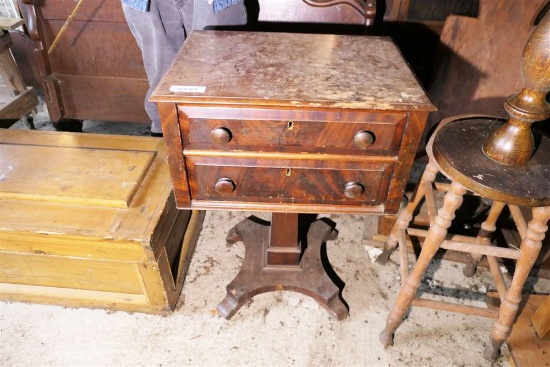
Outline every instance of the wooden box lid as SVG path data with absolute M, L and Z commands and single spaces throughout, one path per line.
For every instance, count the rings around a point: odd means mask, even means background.
M 92 238 L 125 240 L 142 244 L 148 244 L 163 212 L 172 190 L 163 140 L 157 138 L 19 130 L 1 130 L 0 135 L 0 231 L 73 236 L 84 236 Z

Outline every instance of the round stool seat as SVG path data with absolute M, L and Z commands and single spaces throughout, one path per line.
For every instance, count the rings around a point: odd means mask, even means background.
M 484 197 L 507 204 L 531 207 L 550 206 L 550 138 L 534 130 L 536 150 L 530 161 L 525 166 L 506 166 L 493 161 L 482 152 L 481 148 L 488 135 L 502 124 L 502 120 L 485 117 L 474 117 L 449 122 L 440 128 L 433 140 L 432 153 L 443 174 L 451 180 L 459 183 L 468 189 Z

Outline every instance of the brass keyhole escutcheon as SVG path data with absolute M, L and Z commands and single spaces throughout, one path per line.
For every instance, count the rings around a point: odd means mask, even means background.
M 350 182 L 348 182 L 345 186 L 344 191 L 344 195 L 349 198 L 356 198 L 362 195 L 364 191 L 364 188 L 362 184 L 358 182 L 354 181 Z
M 293 131 L 294 126 L 294 122 L 292 121 L 287 121 L 287 130 L 291 131 L 292 129 Z
M 292 169 L 288 168 L 289 169 L 286 169 L 285 175 L 287 176 L 291 176 L 292 174 Z
M 223 195 L 227 195 L 232 193 L 235 191 L 236 187 L 235 183 L 229 178 L 222 178 L 218 179 L 214 187 L 215 191 L 220 194 Z
M 366 131 L 362 131 L 358 132 L 354 135 L 353 143 L 355 147 L 360 149 L 364 149 L 370 146 L 374 143 L 375 139 L 375 137 L 373 133 L 365 130 Z
M 231 139 L 232 135 L 230 130 L 224 127 L 219 127 L 212 130 L 211 131 L 210 135 L 211 141 L 217 144 L 224 144 L 228 143 Z

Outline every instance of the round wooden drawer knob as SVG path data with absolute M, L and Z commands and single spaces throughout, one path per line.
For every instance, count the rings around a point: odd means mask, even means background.
M 345 187 L 344 192 L 345 196 L 349 198 L 356 198 L 360 196 L 364 191 L 364 186 L 357 182 L 348 182 Z
M 212 129 L 210 135 L 212 142 L 213 142 L 217 144 L 225 144 L 229 142 L 231 140 L 232 136 L 230 130 L 226 128 L 220 127 L 218 128 Z
M 234 182 L 231 179 L 227 178 L 219 178 L 214 187 L 215 191 L 222 195 L 226 195 L 230 194 L 235 191 L 236 186 Z
M 374 143 L 375 138 L 373 133 L 368 131 L 361 131 L 357 133 L 356 133 L 353 140 L 354 146 L 361 149 L 364 149 L 370 146 Z

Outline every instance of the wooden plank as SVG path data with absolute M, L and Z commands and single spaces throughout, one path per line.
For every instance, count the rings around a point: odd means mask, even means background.
M 145 152 L 89 149 L 10 145 L 0 145 L 0 170 L 2 177 L 0 184 L 0 197 L 5 198 L 75 204 L 127 208 L 130 203 L 146 174 L 155 156 L 153 152 Z M 79 165 L 66 165 L 67 157 L 71 157 Z M 48 162 L 47 166 L 42 162 Z
M 3 18 L 0 18 L 0 29 L 5 30 L 13 30 L 19 26 L 24 24 L 24 20 L 20 18 L 16 18 L 7 17 Z
M 169 307 L 172 308 L 175 304 L 179 295 L 179 292 L 176 292 L 176 283 L 173 275 L 171 271 L 171 268 L 166 251 L 164 248 L 158 260 L 158 271 L 162 282 L 164 293 L 167 299 Z
M 530 319 L 533 327 L 539 338 L 550 341 L 550 294 L 546 299 L 537 309 L 533 314 Z
M 167 202 L 166 208 L 159 220 L 159 224 L 153 233 L 151 243 L 155 253 L 155 258 L 158 259 L 158 248 L 162 247 L 166 249 L 167 256 L 169 260 L 170 264 L 172 264 L 178 253 L 187 227 L 192 215 L 192 211 L 186 210 L 178 210 L 175 205 L 175 200 L 172 192 Z
M 64 256 L 74 258 L 103 260 L 124 261 L 147 261 L 148 259 L 140 242 L 109 238 L 103 238 L 84 236 L 77 236 L 58 234 L 36 233 L 23 233 L 15 231 L 0 231 L 0 251 L 23 254 L 33 254 L 57 256 Z
M 122 293 L 77 289 L 37 286 L 21 284 L 0 283 L 0 299 L 5 300 L 19 300 L 23 297 L 25 301 L 32 302 L 40 302 L 46 299 L 53 299 L 55 304 L 70 305 L 77 305 L 80 303 L 86 304 L 92 300 L 94 305 L 101 304 L 101 305 L 117 303 L 126 304 L 146 304 L 146 296 L 142 294 Z
M 87 206 L 85 212 L 82 206 L 61 205 L 57 203 L 40 202 L 0 199 L 0 211 L 2 218 L 0 225 L 0 230 L 19 232 L 24 235 L 29 235 L 33 233 L 43 233 L 49 235 L 63 235 L 86 236 L 102 238 L 114 238 L 117 228 L 117 224 L 122 220 L 123 216 L 120 212 L 126 210 L 118 208 L 112 208 Z
M 118 135 L 94 134 L 80 134 L 52 131 L 12 130 L 0 130 L 0 143 L 5 144 L 34 145 L 58 147 L 77 148 L 113 149 L 122 150 L 141 151 L 152 152 L 163 152 L 165 149 L 163 140 L 158 138 Z
M 116 230 L 114 236 L 122 238 L 135 238 L 137 237 L 148 240 L 143 244 L 152 247 L 150 240 L 159 221 L 163 212 L 166 209 L 172 188 L 165 156 L 164 157 L 160 151 L 156 158 L 151 164 L 148 175 L 144 178 L 140 186 L 140 190 L 136 194 L 132 201 L 131 208 L 133 213 L 120 213 L 120 220 L 117 224 Z
M 141 283 L 143 287 L 143 293 L 147 294 L 149 304 L 169 310 L 170 306 L 168 302 L 168 296 L 163 283 L 159 274 L 159 264 L 143 263 L 137 263 L 135 266 L 138 273 L 141 277 Z
M 26 90 L 26 87 L 23 81 L 11 52 L 5 51 L 0 53 L 0 74 L 2 77 L 5 85 L 16 95 Z
M 3 95 L 0 101 L 0 120 L 19 119 L 32 112 L 39 103 L 37 96 L 31 88 L 28 88 L 22 93 L 10 98 L 4 99 Z
M 11 36 L 11 34 L 7 32 L 0 32 L 0 53 L 9 50 L 12 45 L 13 47 L 13 42 Z M 1 21 L 2 17 L 1 19 L 0 17 L 0 23 Z
M 548 295 L 524 294 L 520 305 L 519 312 L 513 325 L 512 331 L 506 343 L 510 351 L 510 361 L 512 365 L 518 367 L 539 366 L 547 364 L 550 353 L 550 340 L 544 340 L 537 337 L 531 324 L 530 319 L 537 309 L 548 299 Z M 486 299 L 488 306 L 496 310 L 500 305 L 500 301 L 497 293 L 493 292 L 488 292 Z
M 134 263 L 89 259 L 82 259 L 31 254 L 0 253 L 0 283 L 22 284 L 63 288 L 83 289 L 112 292 L 141 294 L 143 290 L 137 276 Z
M 414 298 L 412 305 L 422 307 L 451 312 L 478 316 L 483 317 L 492 318 L 496 319 L 498 316 L 498 311 L 494 309 L 459 304 L 442 301 L 426 299 L 418 298 Z
M 441 249 L 465 252 L 476 254 L 513 259 L 518 260 L 521 256 L 521 252 L 516 249 L 503 248 L 490 245 L 483 245 L 479 244 L 476 237 L 472 237 L 453 234 L 448 234 L 445 240 L 441 244 Z M 413 228 L 408 228 L 407 231 L 408 235 L 426 238 L 429 231 Z
M 451 261 L 467 264 L 470 260 L 469 254 L 453 251 L 446 251 L 441 249 L 436 253 L 435 257 Z M 364 240 L 363 243 L 369 245 L 378 247 L 383 248 L 388 236 L 376 235 L 372 236 L 372 238 L 368 240 Z M 416 242 L 414 245 L 409 239 L 407 242 L 407 251 L 412 254 L 416 255 L 420 253 L 421 247 L 421 241 L 417 246 Z M 485 258 L 484 258 L 479 265 L 483 267 L 489 267 Z
M 200 234 L 205 215 L 205 211 L 193 211 L 192 214 L 191 219 L 187 226 L 182 245 L 181 253 L 177 270 L 176 281 L 176 291 L 179 293 L 183 285 L 186 274 L 189 267 L 194 250 Z

